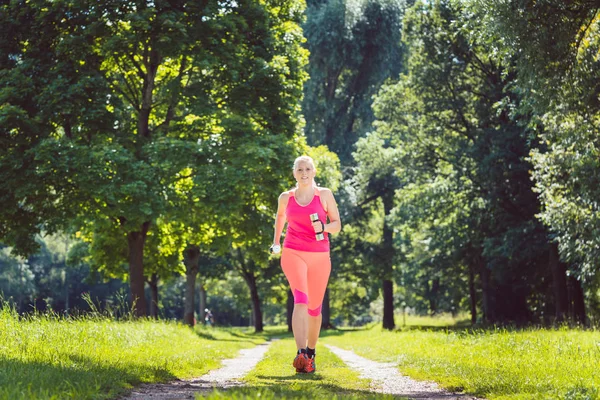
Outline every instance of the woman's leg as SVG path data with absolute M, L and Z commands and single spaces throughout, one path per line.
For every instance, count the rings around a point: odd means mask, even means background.
M 308 308 L 307 304 L 295 303 L 294 308 L 292 316 L 292 329 L 298 351 L 307 347 L 308 331 Z
M 308 335 L 307 346 L 308 348 L 315 349 L 320 334 L 320 330 L 322 322 L 322 313 L 317 316 L 308 316 L 307 312 L 308 326 L 308 330 L 307 337 Z
M 330 254 L 328 253 L 311 253 L 311 258 L 308 262 L 308 292 L 309 296 L 308 309 L 308 337 L 307 344 L 310 349 L 315 349 L 319 337 L 322 319 L 321 309 L 331 270 L 331 265 Z
M 281 263 L 282 269 L 290 285 L 294 298 L 294 308 L 292 316 L 292 328 L 298 351 L 307 347 L 308 334 L 308 301 L 307 264 L 303 259 L 296 251 L 284 248 L 282 252 Z

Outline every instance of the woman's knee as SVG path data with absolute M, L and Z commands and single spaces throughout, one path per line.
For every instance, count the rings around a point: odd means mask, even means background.
M 296 289 L 293 290 L 294 304 L 307 304 L 309 303 L 308 296 L 306 292 L 307 291 L 303 291 Z
M 308 307 L 308 304 L 307 306 L 308 310 L 307 311 L 310 317 L 317 317 L 321 315 L 322 308 L 322 304 L 321 304 L 316 307 L 312 308 L 313 307 Z

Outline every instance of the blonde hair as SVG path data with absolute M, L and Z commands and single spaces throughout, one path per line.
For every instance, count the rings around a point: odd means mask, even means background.
M 296 158 L 293 165 L 293 171 L 295 171 L 298 166 L 299 162 L 305 162 L 310 164 L 313 168 L 316 174 L 316 168 L 314 160 L 309 156 L 305 155 L 303 155 Z M 313 177 L 312 184 L 313 187 L 317 187 L 317 185 Z
M 310 163 L 315 170 L 316 170 L 316 167 L 314 161 L 310 156 L 304 155 L 296 158 L 293 165 L 293 169 L 295 170 L 300 162 L 305 162 Z

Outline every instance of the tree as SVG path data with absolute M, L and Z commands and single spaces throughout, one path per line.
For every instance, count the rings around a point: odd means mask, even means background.
M 41 82 L 53 82 L 52 87 L 31 98 L 31 104 L 42 103 L 48 115 L 37 116 L 45 130 L 42 139 L 28 144 L 35 131 L 30 127 L 22 125 L 15 116 L 6 131 L 27 143 L 21 151 L 31 158 L 38 185 L 8 201 L 20 201 L 43 187 L 46 191 L 30 207 L 37 212 L 52 209 L 45 221 L 50 232 L 68 223 L 98 232 L 105 230 L 126 238 L 131 296 L 138 315 L 145 315 L 144 280 L 144 249 L 148 233 L 157 219 L 175 212 L 170 199 L 177 197 L 177 183 L 189 170 L 195 186 L 187 189 L 200 201 L 215 205 L 214 215 L 221 210 L 219 204 L 233 197 L 241 182 L 276 181 L 280 170 L 275 152 L 284 154 L 294 147 L 293 139 L 297 134 L 298 102 L 303 78 L 304 51 L 300 47 L 301 34 L 298 24 L 302 16 L 300 4 L 293 1 L 278 4 L 247 2 L 224 4 L 213 2 L 202 6 L 186 1 L 139 3 L 124 0 L 115 2 L 78 2 L 58 1 L 21 4 L 11 3 L 7 8 L 7 18 L 27 19 L 28 13 L 37 17 L 17 31 L 24 36 L 9 43 L 21 53 L 5 56 L 11 66 L 29 65 L 21 75 L 42 75 Z M 230 181 L 221 179 L 229 161 L 241 159 L 253 166 L 228 175 L 236 178 Z M 243 145 L 250 137 L 262 146 L 261 152 L 247 154 Z M 37 36 L 41 27 L 50 31 L 43 39 Z M 21 111 L 7 106 L 9 116 Z M 42 64 L 36 62 L 44 56 L 52 60 Z M 14 179 L 15 168 L 8 170 L 9 178 Z M 51 112 L 60 103 L 62 112 Z
M 372 269 L 373 275 L 380 279 L 382 283 L 383 311 L 383 329 L 394 329 L 395 325 L 394 318 L 394 307 L 393 284 L 394 266 L 396 259 L 396 249 L 394 245 L 394 230 L 389 219 L 395 204 L 395 191 L 401 187 L 402 182 L 396 173 L 395 166 L 397 157 L 395 148 L 387 145 L 376 133 L 371 133 L 365 138 L 359 140 L 354 157 L 357 163 L 354 181 L 357 192 L 357 199 L 359 207 L 378 207 L 381 213 L 381 236 L 371 254 Z
M 559 248 L 561 260 L 567 263 L 570 271 L 578 279 L 571 282 L 569 291 L 570 303 L 576 304 L 573 317 L 585 322 L 585 313 L 581 285 L 582 281 L 590 288 L 597 288 L 598 252 L 598 179 L 597 175 L 599 142 L 595 133 L 598 129 L 597 119 L 600 113 L 597 52 L 600 47 L 598 14 L 600 8 L 597 2 L 592 0 L 529 2 L 494 2 L 481 0 L 472 3 L 486 18 L 487 31 L 503 39 L 498 45 L 498 50 L 517 66 L 519 75 L 519 89 L 527 99 L 522 108 L 534 115 L 533 124 L 543 145 L 532 152 L 533 175 L 542 205 L 540 218 L 552 231 Z M 560 289 L 556 289 L 556 297 L 565 299 L 566 279 L 561 279 Z M 554 265 L 562 271 L 554 272 L 561 275 L 565 267 L 554 261 Z M 563 299 L 562 311 L 568 306 Z
M 65 2 L 52 2 L 23 3 L 16 2 L 3 2 L 0 14 L 2 34 L 0 41 L 0 81 L 3 88 L 0 98 L 0 175 L 5 188 L 0 195 L 0 236 L 4 243 L 12 246 L 13 251 L 24 256 L 34 253 L 39 248 L 35 238 L 42 226 L 50 219 L 65 217 L 54 206 L 54 190 L 37 174 L 36 147 L 44 140 L 64 128 L 66 134 L 71 134 L 75 125 L 81 127 L 85 120 L 87 128 L 102 129 L 110 126 L 106 105 L 95 100 L 94 94 L 105 99 L 104 82 L 96 72 L 100 66 L 98 57 L 92 51 L 86 33 L 79 30 L 82 26 L 91 25 L 94 19 L 93 14 L 85 12 L 87 5 L 82 2 L 70 5 Z M 46 226 L 46 232 L 52 231 L 52 227 Z
M 542 282 L 547 281 L 548 249 L 547 231 L 534 217 L 540 208 L 528 174 L 530 167 L 527 158 L 531 148 L 537 146 L 527 125 L 529 116 L 515 111 L 521 100 L 518 93 L 512 90 L 516 72 L 495 59 L 490 43 L 472 33 L 478 31 L 479 16 L 469 11 L 459 1 L 437 1 L 431 3 L 417 2 L 404 18 L 405 40 L 409 51 L 408 72 L 399 82 L 388 86 L 382 90 L 375 104 L 378 132 L 399 150 L 397 174 L 406 178 L 406 184 L 398 193 L 398 199 L 418 210 L 417 216 L 428 215 L 412 229 L 415 240 L 427 240 L 429 256 L 425 258 L 418 253 L 424 249 L 422 245 L 409 249 L 409 258 L 425 263 L 436 262 L 424 292 L 431 294 L 439 284 L 437 271 L 463 271 L 463 276 L 478 272 L 482 294 L 482 306 L 485 320 L 491 322 L 513 320 L 525 322 L 532 319 L 532 309 L 537 308 L 534 294 L 546 292 Z M 408 217 L 408 212 L 398 212 L 397 216 Z

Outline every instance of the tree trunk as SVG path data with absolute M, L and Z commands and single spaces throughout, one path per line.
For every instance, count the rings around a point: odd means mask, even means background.
M 390 280 L 383 280 L 382 286 L 383 288 L 384 311 L 383 314 L 383 329 L 393 330 L 395 327 L 394 315 L 393 298 L 393 282 Z
M 586 315 L 584 294 L 583 289 L 581 283 L 578 279 L 574 277 L 569 278 L 571 297 L 572 311 L 572 315 L 574 320 L 582 325 L 586 325 Z
M 23 309 L 22 305 L 23 303 L 23 295 L 24 291 L 22 286 L 24 281 L 23 272 L 23 265 L 21 262 L 18 267 L 19 274 L 17 287 L 18 298 L 17 302 L 18 306 L 18 313 L 21 313 Z M 8 281 L 10 285 L 10 278 Z
M 383 328 L 391 330 L 395 328 L 394 313 L 393 283 L 392 279 L 393 275 L 393 264 L 395 255 L 395 251 L 393 241 L 393 230 L 387 221 L 387 218 L 390 214 L 393 208 L 395 190 L 388 190 L 382 197 L 385 217 L 384 221 L 381 253 L 380 257 L 382 263 L 383 275 L 382 290 L 383 288 Z
M 244 277 L 250 290 L 251 299 L 252 305 L 252 312 L 255 332 L 258 333 L 263 331 L 263 321 L 260 300 L 256 284 L 256 279 L 254 275 L 250 273 L 244 274 Z
M 560 322 L 566 319 L 568 312 L 568 304 L 567 281 L 566 268 L 565 264 L 560 261 L 558 249 L 558 245 L 555 243 L 551 243 L 549 251 L 549 265 L 552 273 L 553 281 L 553 288 L 555 300 L 555 313 L 556 321 Z
M 480 274 L 482 293 L 482 300 L 483 316 L 485 321 L 489 323 L 495 321 L 495 316 L 492 299 L 492 291 L 490 282 L 491 278 L 491 274 L 489 269 L 482 263 L 480 266 Z
M 430 289 L 428 290 L 429 304 L 431 315 L 435 315 L 437 312 L 437 299 L 439 291 L 440 284 L 440 280 L 437 277 L 433 279 Z
M 321 328 L 324 329 L 330 329 L 334 328 L 331 322 L 330 303 L 329 290 L 328 287 L 325 292 L 325 294 L 322 307 L 322 323 Z
M 195 283 L 198 272 L 200 253 L 198 246 L 193 245 L 189 245 L 185 252 L 184 261 L 186 268 L 186 283 L 185 290 L 184 313 L 184 323 L 192 327 L 195 325 L 194 311 Z
M 288 328 L 288 332 L 292 332 L 293 331 L 292 326 L 292 317 L 294 305 L 294 299 L 293 294 L 291 290 L 288 290 L 286 306 L 286 316 Z
M 468 279 L 470 299 L 471 323 L 472 325 L 476 324 L 477 320 L 477 304 L 475 284 L 475 280 L 473 268 L 474 267 L 470 266 L 469 267 L 468 275 L 469 273 Z
M 201 321 L 204 321 L 205 310 L 207 307 L 207 297 L 206 290 L 204 286 L 204 283 L 201 281 L 199 285 L 199 310 L 198 314 L 201 319 Z
M 65 268 L 64 273 L 64 277 L 65 277 L 64 281 L 65 293 L 65 314 L 68 315 L 69 313 L 70 304 L 69 299 L 70 295 L 68 275 L 68 270 L 69 269 Z M 67 253 L 65 254 L 68 254 L 68 250 L 67 248 Z
M 150 316 L 155 319 L 158 319 L 158 280 L 159 282 L 158 274 L 153 273 L 150 280 L 148 283 L 151 289 Z
M 134 315 L 138 317 L 142 317 L 147 315 L 144 287 L 145 280 L 144 276 L 143 259 L 143 252 L 146 238 L 150 222 L 144 222 L 141 227 L 140 231 L 128 232 L 129 272 L 131 301 Z
M 249 287 L 252 307 L 252 321 L 255 328 L 255 332 L 258 333 L 263 331 L 263 320 L 259 295 L 256 283 L 256 278 L 253 271 L 257 270 L 254 261 L 250 259 L 247 263 L 240 247 L 237 250 L 237 255 L 240 267 L 239 271 Z

